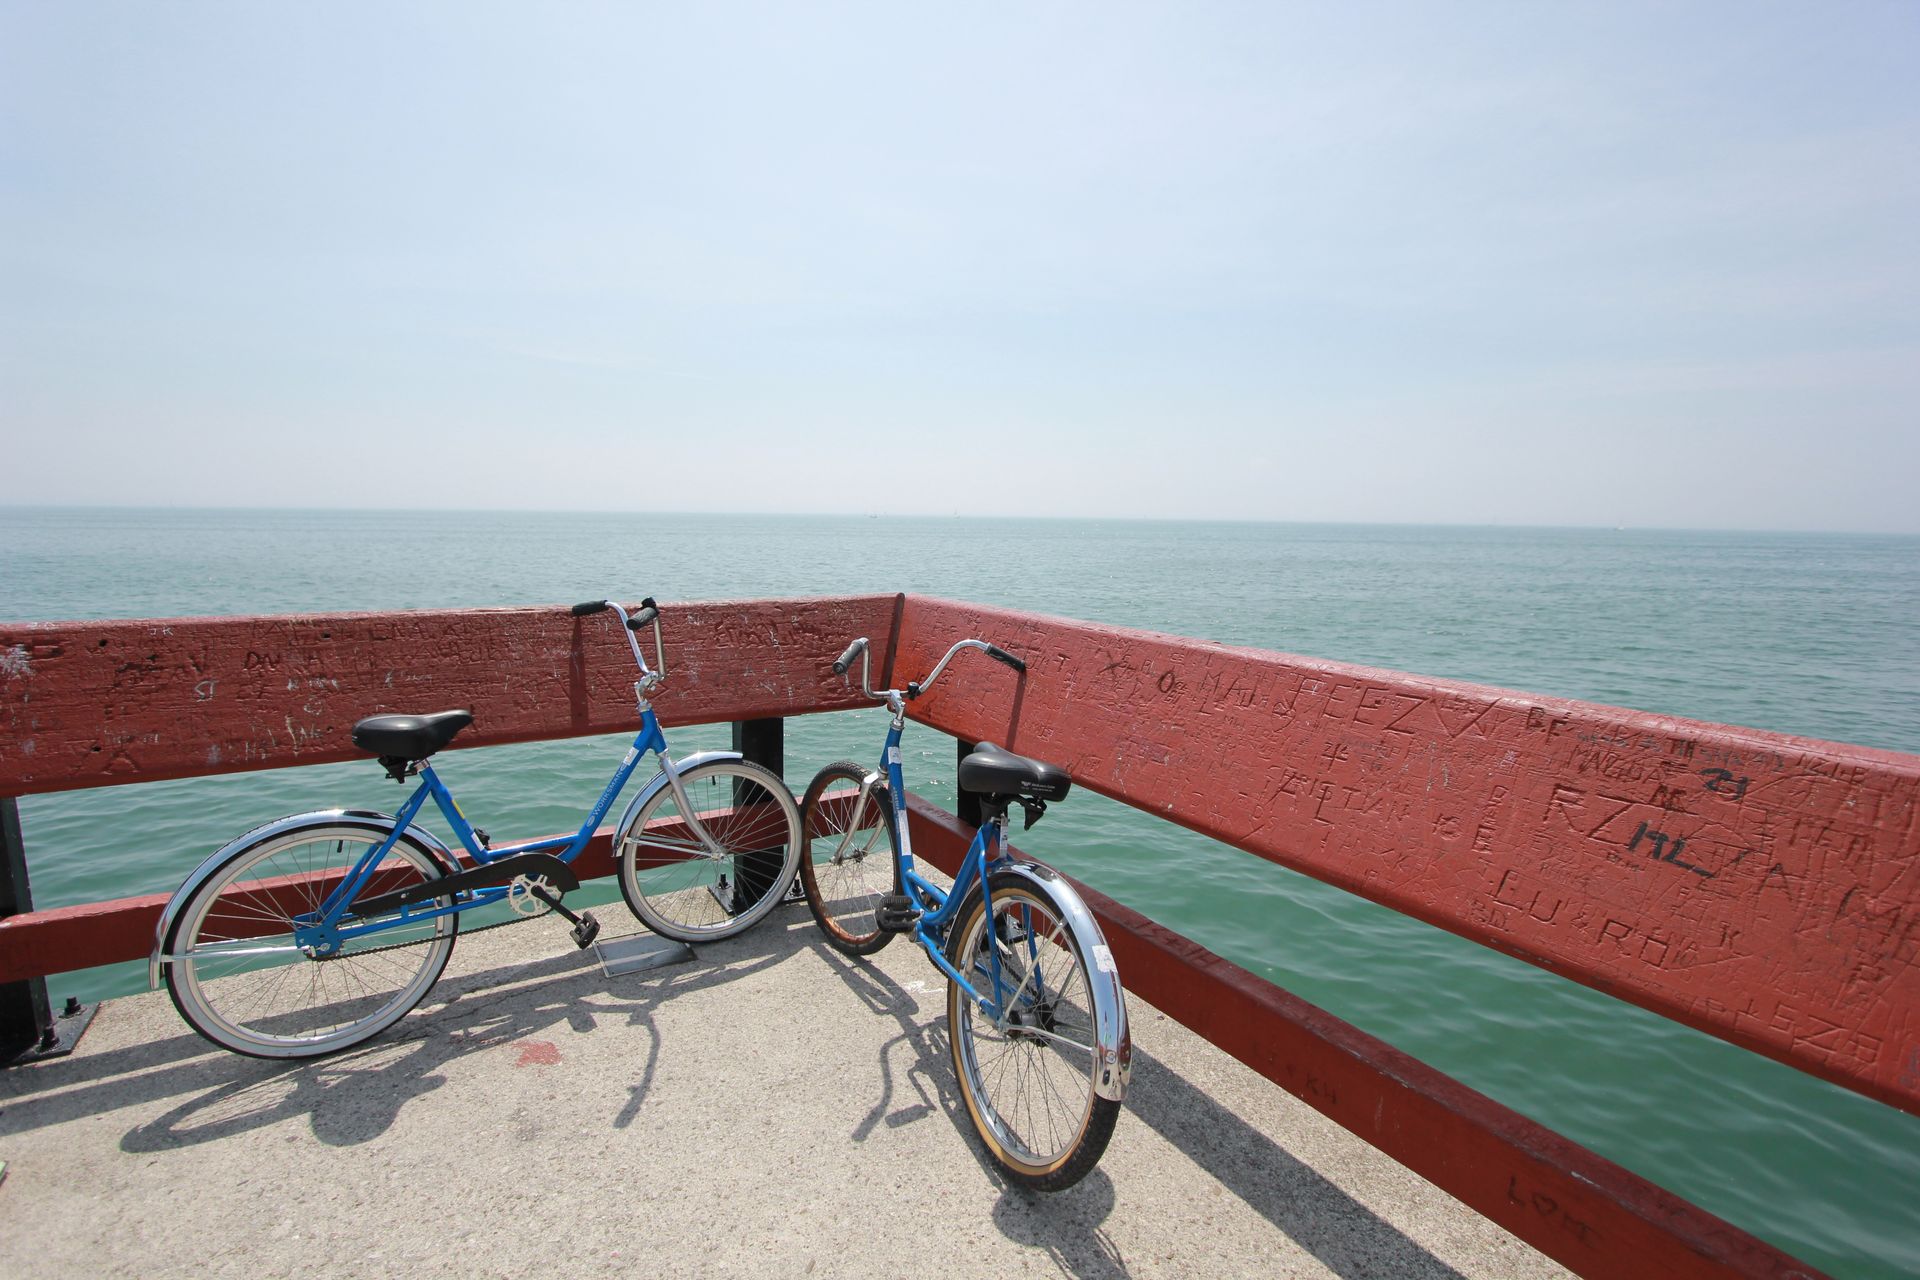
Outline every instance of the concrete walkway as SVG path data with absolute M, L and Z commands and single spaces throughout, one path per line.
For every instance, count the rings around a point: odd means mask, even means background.
M 944 986 L 918 951 L 899 941 L 868 963 L 849 962 L 824 946 L 803 907 L 784 907 L 772 921 L 675 967 L 610 979 L 549 920 L 461 939 L 446 976 L 420 1010 L 368 1047 L 314 1064 L 283 1066 L 218 1052 L 187 1030 L 164 993 L 110 1002 L 73 1057 L 0 1073 L 0 1273 L 10 1277 L 130 1276 L 547 1275 L 1076 1276 L 1522 1277 L 1567 1273 L 1137 1000 L 1130 1002 L 1136 1053 L 1132 1089 L 1105 1159 L 1081 1185 L 1049 1198 L 1010 1188 L 997 1179 L 960 1107 L 945 1047 Z M 595 909 L 612 934 L 632 925 L 618 904 Z

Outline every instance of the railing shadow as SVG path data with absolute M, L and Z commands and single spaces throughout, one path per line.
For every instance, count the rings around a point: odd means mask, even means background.
M 1338 1276 L 1387 1276 L 1434 1280 L 1463 1280 L 1461 1273 L 1162 1062 L 1136 1047 L 1125 1113 L 1139 1119 Z

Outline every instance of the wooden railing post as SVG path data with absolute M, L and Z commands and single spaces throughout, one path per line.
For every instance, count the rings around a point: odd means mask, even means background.
M 761 765 L 784 779 L 784 719 L 779 717 L 765 718 L 732 722 L 732 746 L 749 762 Z M 777 851 L 741 855 L 735 860 L 738 889 L 735 901 L 740 908 L 751 905 L 770 889 L 779 871 L 780 860 Z M 788 894 L 788 900 L 797 900 L 800 888 L 797 876 Z M 738 806 L 745 802 L 737 785 L 733 803 Z
M 0 985 L 0 1062 L 52 1042 L 53 1022 L 44 978 L 37 977 Z M 0 920 L 31 911 L 31 898 L 18 805 L 15 796 L 0 797 Z

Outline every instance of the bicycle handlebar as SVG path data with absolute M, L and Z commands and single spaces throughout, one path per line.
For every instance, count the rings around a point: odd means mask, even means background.
M 902 698 L 911 699 L 931 688 L 954 656 L 964 649 L 977 649 L 1023 675 L 1027 669 L 1024 661 L 1010 652 L 982 640 L 971 638 L 958 641 L 950 648 L 924 680 L 910 682 L 905 690 L 873 691 L 870 682 L 870 648 L 868 638 L 862 637 L 853 641 L 830 666 L 835 675 L 845 676 L 856 656 L 862 661 L 862 690 L 867 696 L 892 702 Z
M 610 600 L 588 601 L 571 606 L 569 612 L 576 618 L 611 610 L 620 618 L 626 630 L 631 633 L 628 637 L 629 646 L 644 678 L 649 677 L 660 679 L 665 678 L 663 647 L 659 625 L 659 609 L 653 597 L 646 597 L 637 611 L 629 616 L 619 604 Z M 656 656 L 655 668 L 649 668 L 636 638 L 637 634 L 649 626 L 653 628 Z
M 642 602 L 640 610 L 624 619 L 628 629 L 637 631 L 654 621 L 658 614 L 657 606 L 652 597 L 647 597 Z M 576 617 L 585 616 L 605 611 L 616 606 L 607 600 L 578 603 L 570 607 L 570 614 Z
M 832 665 L 833 674 L 844 675 L 849 668 L 854 658 L 866 650 L 869 642 L 863 637 L 852 642 Z

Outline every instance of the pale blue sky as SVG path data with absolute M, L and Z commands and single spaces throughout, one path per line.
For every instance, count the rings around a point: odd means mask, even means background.
M 1920 7 L 1911 3 L 857 6 L 61 4 L 0 0 L 0 502 L 912 512 L 1920 530 Z

